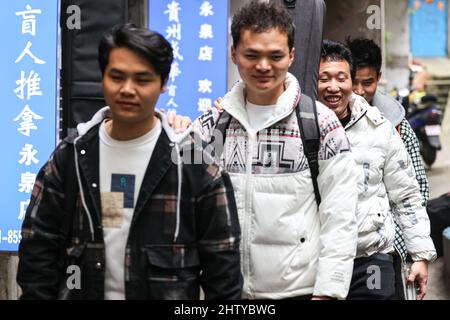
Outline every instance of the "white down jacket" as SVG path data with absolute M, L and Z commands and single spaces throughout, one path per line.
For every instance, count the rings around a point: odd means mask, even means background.
M 286 90 L 278 99 L 272 115 L 262 130 L 256 132 L 250 127 L 245 106 L 244 83 L 239 81 L 224 98 L 221 105 L 232 117 L 226 133 L 225 148 L 223 154 L 224 164 L 230 175 L 235 194 L 241 229 L 241 264 L 244 280 L 243 297 L 249 299 L 279 299 L 311 294 L 342 299 L 346 297 L 352 273 L 357 234 L 355 213 L 357 197 L 355 164 L 346 135 L 335 114 L 323 105 L 317 102 L 321 137 L 318 184 L 322 200 L 319 210 L 315 199 L 309 167 L 304 153 L 295 111 L 300 95 L 300 87 L 294 76 L 288 74 L 285 82 Z M 218 112 L 213 110 L 196 121 L 207 140 L 218 119 Z
M 360 96 L 353 94 L 350 99 L 351 120 L 345 127 L 358 168 L 358 207 L 357 211 L 358 231 L 357 257 L 369 256 L 377 252 L 386 253 L 392 252 L 395 232 L 394 217 L 398 221 L 403 233 L 407 249 L 414 261 L 425 259 L 431 261 L 435 259 L 436 253 L 430 234 L 430 225 L 426 209 L 422 205 L 421 195 L 410 158 L 400 137 L 391 124 L 379 111 L 376 107 L 372 107 Z

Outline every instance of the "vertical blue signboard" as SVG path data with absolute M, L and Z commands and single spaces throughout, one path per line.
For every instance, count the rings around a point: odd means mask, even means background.
M 430 1 L 409 0 L 409 5 L 411 9 L 410 22 L 410 46 L 413 57 L 447 57 L 448 15 L 448 0 Z
M 157 107 L 168 110 L 175 109 L 179 114 L 186 115 L 194 119 L 206 111 L 208 107 L 212 106 L 215 99 L 226 94 L 228 35 L 228 0 L 149 0 L 149 28 L 162 34 L 172 45 L 174 52 L 174 60 L 168 82 L 166 93 L 160 96 Z
M 58 0 L 15 0 L 15 1 L 0 1 L 0 37 L 4 46 L 0 52 L 0 69 L 2 73 L 0 84 L 0 99 L 2 106 L 0 121 L 0 135 L 2 139 L 2 155 L 0 194 L 0 251 L 16 251 L 21 237 L 21 226 L 30 198 L 36 175 L 55 147 L 56 136 L 57 64 Z

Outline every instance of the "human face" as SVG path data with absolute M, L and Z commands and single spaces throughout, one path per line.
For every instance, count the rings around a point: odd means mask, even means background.
M 110 51 L 109 61 L 106 67 L 102 82 L 104 97 L 112 112 L 113 128 L 119 128 L 133 131 L 137 134 L 144 134 L 152 129 L 153 125 L 154 108 L 158 99 L 160 94 L 165 91 L 165 82 L 162 86 L 161 80 L 161 76 L 156 73 L 154 68 L 146 59 L 127 48 L 116 48 Z
M 289 50 L 287 34 L 280 32 L 278 28 L 273 28 L 263 32 L 258 33 L 247 29 L 241 31 L 241 36 L 238 45 L 231 48 L 232 61 L 236 64 L 240 75 L 246 86 L 246 90 L 247 100 L 252 103 L 260 105 L 266 105 L 275 104 L 278 98 L 284 91 L 284 83 L 288 69 L 293 62 L 295 49 Z
M 319 101 L 321 102 L 334 111 L 339 119 L 345 118 L 348 114 L 348 106 L 350 97 L 352 93 L 352 83 L 350 71 L 350 67 L 347 61 L 343 60 L 335 61 L 329 61 L 322 59 L 320 63 L 319 71 L 318 94 Z
M 368 101 L 371 105 L 373 98 L 374 94 L 375 94 L 380 77 L 381 73 L 376 72 L 375 68 L 371 67 L 364 67 L 357 70 L 356 73 L 355 79 L 353 83 L 353 92 L 364 97 L 366 101 Z

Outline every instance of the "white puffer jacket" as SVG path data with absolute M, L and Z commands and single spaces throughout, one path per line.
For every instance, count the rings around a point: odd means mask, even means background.
M 244 278 L 243 297 L 249 299 L 279 299 L 311 294 L 342 299 L 347 295 L 353 267 L 357 235 L 355 214 L 357 197 L 356 178 L 354 174 L 356 167 L 346 135 L 335 114 L 323 105 L 317 102 L 321 136 L 318 184 L 322 200 L 319 210 L 316 203 L 309 167 L 304 153 L 295 111 L 300 95 L 300 87 L 294 76 L 288 74 L 285 82 L 286 90 L 279 98 L 271 118 L 265 123 L 265 128 L 256 133 L 250 126 L 245 106 L 244 85 L 241 81 L 225 96 L 221 105 L 233 117 L 226 132 L 225 149 L 223 153 L 225 167 L 229 172 L 234 188 L 242 234 L 241 239 L 241 265 Z M 217 110 L 213 110 L 196 121 L 207 139 L 218 118 Z
M 350 100 L 351 120 L 345 127 L 358 168 L 359 175 L 358 188 L 359 196 L 357 213 L 358 231 L 357 257 L 369 256 L 377 252 L 384 253 L 389 253 L 393 251 L 393 246 L 395 229 L 394 224 L 394 215 L 402 229 L 407 249 L 414 261 L 425 259 L 431 261 L 435 259 L 436 253 L 430 234 L 430 224 L 426 210 L 422 205 L 421 195 L 410 158 L 399 135 L 388 120 L 382 115 L 376 107 L 372 107 L 360 96 L 353 93 Z

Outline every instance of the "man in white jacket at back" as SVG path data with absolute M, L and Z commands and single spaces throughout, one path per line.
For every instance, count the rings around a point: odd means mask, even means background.
M 321 104 L 317 103 L 320 138 L 318 187 L 322 201 L 317 205 L 309 166 L 305 155 L 296 114 L 296 107 L 302 109 L 302 95 L 297 79 L 287 72 L 294 58 L 294 26 L 288 12 L 282 4 L 253 1 L 240 9 L 233 18 L 231 29 L 233 38 L 231 50 L 233 61 L 237 66 L 241 79 L 224 98 L 220 105 L 230 116 L 226 131 L 224 149 L 222 155 L 223 165 L 230 175 L 235 193 L 242 233 L 241 242 L 241 267 L 244 278 L 243 299 L 344 299 L 347 294 L 351 277 L 357 237 L 355 213 L 357 196 L 355 170 L 355 164 L 346 135 L 334 113 Z M 207 140 L 211 140 L 221 113 L 215 109 L 197 119 L 195 125 Z

